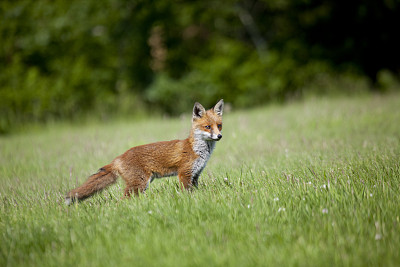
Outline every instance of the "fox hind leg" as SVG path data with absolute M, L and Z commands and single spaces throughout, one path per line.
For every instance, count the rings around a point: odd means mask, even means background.
M 145 191 L 148 187 L 150 183 L 151 179 L 151 175 L 143 174 L 138 174 L 140 175 L 129 176 L 131 177 L 126 177 L 122 176 L 126 183 L 126 187 L 124 193 L 125 198 L 129 198 L 133 192 L 136 196 L 140 193 L 144 193 Z

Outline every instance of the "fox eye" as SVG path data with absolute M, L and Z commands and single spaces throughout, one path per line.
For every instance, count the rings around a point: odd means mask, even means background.
M 222 124 L 218 124 L 217 126 L 219 130 L 220 129 L 222 128 Z
M 211 127 L 212 126 L 208 125 L 204 127 L 207 129 L 211 129 Z

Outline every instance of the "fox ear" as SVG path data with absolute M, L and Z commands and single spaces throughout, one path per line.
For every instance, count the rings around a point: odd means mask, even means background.
M 213 109 L 214 111 L 217 115 L 222 116 L 223 112 L 224 102 L 222 98 L 214 107 Z
M 200 103 L 196 102 L 194 105 L 193 112 L 192 120 L 193 118 L 193 120 L 203 117 L 203 116 L 205 113 L 206 112 L 205 109 Z

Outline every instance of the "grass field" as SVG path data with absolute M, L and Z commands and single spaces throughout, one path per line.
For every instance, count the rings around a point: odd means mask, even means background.
M 122 201 L 123 181 L 87 201 L 68 207 L 64 205 L 63 197 L 66 192 L 84 181 L 86 177 L 132 146 L 156 141 L 186 138 L 190 125 L 190 116 L 172 120 L 129 121 L 81 126 L 55 125 L 32 133 L 8 136 L 0 138 L 0 266 L 278 266 L 400 266 L 400 94 L 392 94 L 384 96 L 362 96 L 357 98 L 315 99 L 283 106 L 274 106 L 224 114 L 224 135 L 201 177 L 198 190 L 192 193 L 180 192 L 175 176 L 155 181 L 144 196 Z

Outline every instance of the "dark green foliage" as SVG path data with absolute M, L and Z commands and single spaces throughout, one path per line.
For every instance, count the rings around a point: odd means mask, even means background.
M 54 1 L 2 0 L 0 4 L 0 133 L 8 132 L 13 127 L 24 123 L 60 119 L 74 119 L 92 112 L 102 119 L 113 114 L 134 113 L 145 107 L 174 115 L 188 111 L 194 100 L 210 105 L 221 96 L 236 107 L 247 107 L 274 101 L 283 101 L 316 92 L 323 93 L 334 91 L 357 91 L 372 81 L 375 88 L 386 91 L 398 87 L 399 60 L 397 31 L 400 4 L 395 1 L 353 3 L 315 0 L 253 1 L 144 1 L 95 0 L 75 1 L 58 0 Z

